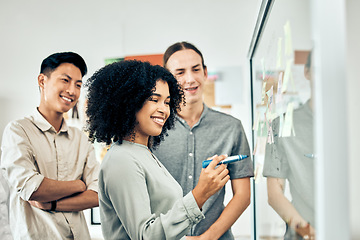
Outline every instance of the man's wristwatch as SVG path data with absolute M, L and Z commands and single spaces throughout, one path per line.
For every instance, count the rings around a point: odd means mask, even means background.
M 57 201 L 55 200 L 53 201 L 51 201 L 51 207 L 50 211 L 56 211 Z

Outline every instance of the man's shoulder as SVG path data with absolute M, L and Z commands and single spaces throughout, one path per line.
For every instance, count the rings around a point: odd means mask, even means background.
M 21 128 L 25 130 L 25 131 L 30 127 L 34 127 L 34 125 L 33 120 L 31 116 L 24 116 L 24 117 L 16 119 L 11 121 L 6 125 L 6 129 L 11 130 L 13 130 Z
M 212 108 L 208 108 L 208 114 L 212 116 L 220 117 L 222 118 L 231 119 L 235 121 L 240 121 L 240 120 L 227 113 L 223 112 L 220 111 Z
M 221 112 L 217 110 L 210 108 L 208 110 L 208 115 L 207 113 L 204 117 L 209 119 L 212 121 L 220 122 L 228 124 L 241 124 L 241 120 L 238 119 L 231 115 L 227 113 Z

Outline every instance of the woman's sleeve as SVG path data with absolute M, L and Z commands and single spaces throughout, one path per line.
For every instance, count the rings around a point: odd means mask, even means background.
M 137 162 L 132 159 L 128 159 L 125 164 L 116 163 L 109 168 L 104 172 L 105 178 L 105 182 L 104 189 L 107 196 L 110 200 L 118 217 L 127 233 L 131 239 L 181 239 L 188 231 L 192 225 L 201 221 L 204 217 L 197 205 L 195 200 L 191 192 L 184 197 L 177 200 L 169 211 L 156 216 L 151 210 L 151 206 L 145 175 L 143 169 Z

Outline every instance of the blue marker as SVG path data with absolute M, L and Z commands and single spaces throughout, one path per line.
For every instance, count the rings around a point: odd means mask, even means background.
M 231 156 L 226 158 L 218 163 L 217 165 L 231 163 L 237 161 L 239 161 L 248 157 L 247 155 L 234 155 L 236 156 Z M 206 160 L 202 162 L 202 167 L 205 168 L 209 165 L 212 160 Z

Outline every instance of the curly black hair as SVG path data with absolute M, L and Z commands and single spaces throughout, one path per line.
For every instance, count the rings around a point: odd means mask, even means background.
M 136 114 L 150 97 L 155 89 L 156 83 L 159 80 L 166 81 L 169 87 L 170 99 L 170 115 L 165 123 L 159 136 L 153 136 L 148 139 L 152 148 L 156 147 L 164 138 L 165 133 L 174 126 L 175 114 L 180 110 L 180 106 L 184 101 L 184 94 L 178 82 L 170 72 L 162 67 L 157 65 L 152 65 L 148 62 L 143 62 L 135 60 L 129 60 L 113 63 L 105 66 L 97 71 L 90 77 L 85 85 L 88 87 L 88 104 L 86 112 L 88 119 L 87 131 L 89 132 L 89 138 L 93 143 L 95 139 L 99 142 L 104 142 L 107 144 L 117 141 L 122 144 L 123 137 L 132 136 L 134 128 L 137 123 L 136 118 Z

